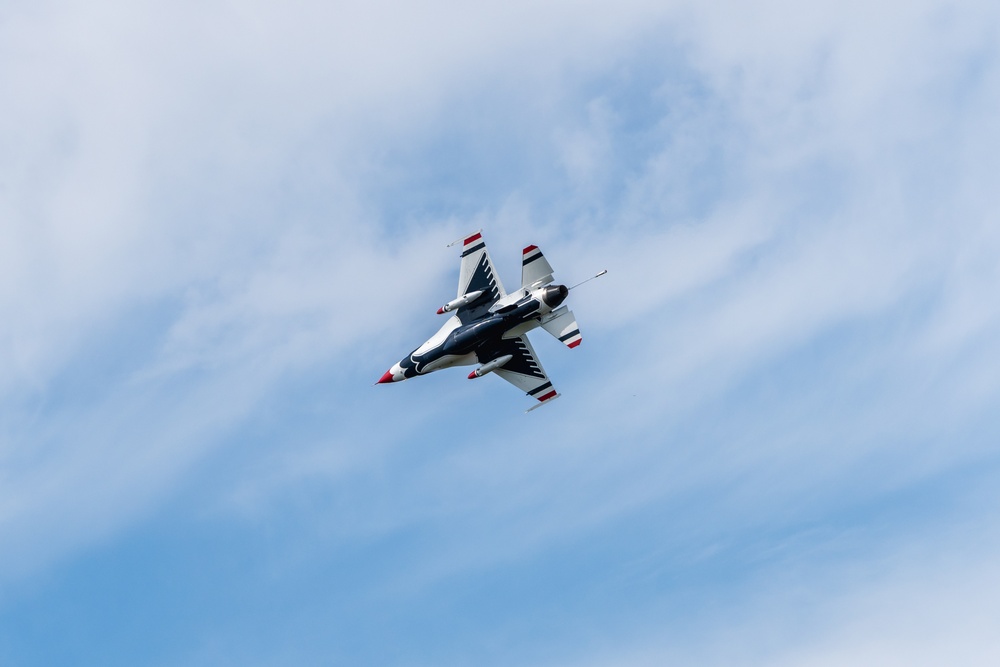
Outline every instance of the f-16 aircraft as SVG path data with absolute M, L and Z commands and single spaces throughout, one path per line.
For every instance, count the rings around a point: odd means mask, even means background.
M 530 245 L 523 249 L 521 287 L 509 294 L 505 292 L 488 253 L 482 234 L 478 232 L 464 238 L 457 298 L 440 307 L 437 314 L 452 314 L 436 334 L 388 370 L 377 383 L 393 383 L 453 366 L 480 364 L 467 377 L 473 379 L 493 372 L 539 401 L 529 411 L 560 396 L 551 383 L 526 335 L 528 331 L 540 327 L 572 349 L 579 345 L 583 339 L 573 314 L 563 303 L 571 289 L 561 284 L 553 284 L 552 268 L 538 247 Z

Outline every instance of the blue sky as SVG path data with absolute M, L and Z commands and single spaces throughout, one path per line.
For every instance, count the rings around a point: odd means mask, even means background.
M 0 664 L 21 665 L 664 665 L 995 665 L 1000 657 L 1000 524 L 1000 305 L 1000 156 L 1000 10 L 989 2 L 789 3 L 505 3 L 475 7 L 444 1 L 402 9 L 391 3 L 88 3 L 64 1 L 8 4 L 0 12 Z M 563 398 L 526 416 L 530 401 L 496 377 L 473 382 L 447 371 L 396 386 L 370 386 L 392 364 L 438 328 L 434 310 L 454 294 L 459 254 L 445 244 L 481 227 L 505 284 L 517 282 L 521 247 L 537 243 L 567 284 L 610 269 L 572 298 L 586 342 L 572 352 L 537 332 L 532 341 Z

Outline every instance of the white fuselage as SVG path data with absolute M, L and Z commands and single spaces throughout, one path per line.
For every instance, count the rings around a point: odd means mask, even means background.
M 396 382 L 452 366 L 471 365 L 481 361 L 476 351 L 513 331 L 522 332 L 538 326 L 539 320 L 561 304 L 569 291 L 563 285 L 550 285 L 529 291 L 523 290 L 497 302 L 484 316 L 474 321 L 463 323 L 458 314 L 454 315 L 430 338 L 414 351 L 392 366 L 379 382 Z

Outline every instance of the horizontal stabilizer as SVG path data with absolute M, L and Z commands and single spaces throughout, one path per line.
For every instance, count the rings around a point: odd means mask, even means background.
M 529 245 L 523 249 L 522 264 L 522 288 L 526 288 L 530 286 L 539 286 L 552 282 L 552 277 L 553 269 L 538 247 L 533 245 Z
M 555 317 L 543 319 L 541 326 L 549 333 L 558 339 L 570 348 L 574 348 L 582 342 L 582 336 L 572 311 L 565 308 L 561 308 L 553 313 Z

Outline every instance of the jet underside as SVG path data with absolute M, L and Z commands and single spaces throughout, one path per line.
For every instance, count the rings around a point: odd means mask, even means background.
M 541 326 L 569 347 L 575 347 L 582 339 L 571 311 L 561 305 L 570 291 L 563 285 L 552 284 L 552 268 L 537 247 L 529 246 L 523 250 L 521 288 L 509 294 L 505 293 L 492 264 L 481 234 L 477 233 L 464 239 L 458 294 L 456 299 L 443 306 L 437 312 L 451 315 L 437 333 L 387 371 L 378 382 L 383 383 L 398 382 L 448 367 L 481 364 L 468 378 L 473 378 L 494 372 L 542 403 L 558 397 L 526 336 L 528 331 Z

